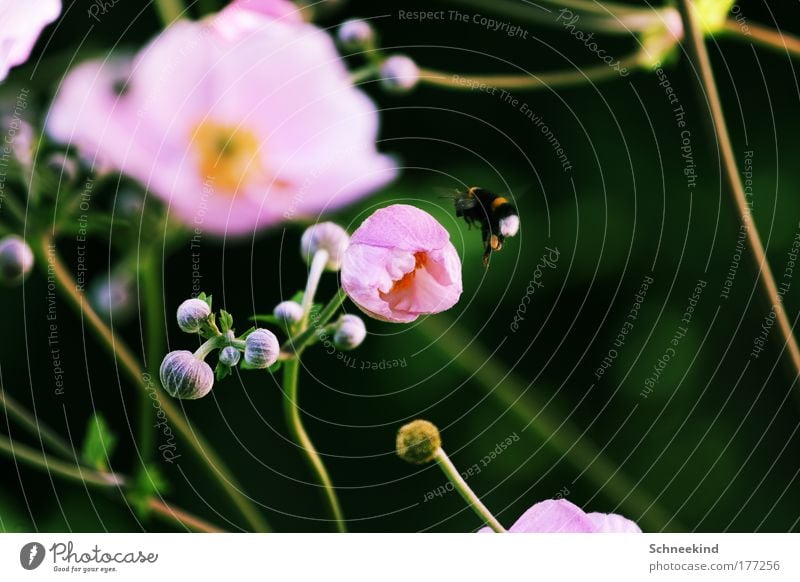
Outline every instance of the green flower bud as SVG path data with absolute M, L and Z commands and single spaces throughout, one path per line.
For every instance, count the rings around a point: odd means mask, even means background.
M 27 243 L 20 237 L 16 235 L 9 235 L 0 240 L 0 282 L 8 286 L 20 285 L 29 274 L 33 267 L 34 257 L 31 249 Z
M 202 325 L 207 321 L 211 314 L 211 310 L 208 304 L 204 300 L 193 298 L 185 301 L 178 307 L 177 314 L 177 321 L 181 330 L 187 333 L 198 333 L 201 329 Z
M 219 360 L 222 364 L 229 367 L 233 367 L 239 362 L 240 358 L 240 354 L 239 350 L 231 346 L 227 346 L 220 351 Z
M 396 440 L 396 450 L 399 457 L 412 464 L 423 464 L 432 460 L 441 446 L 441 438 L 438 428 L 430 422 L 425 420 L 415 420 L 399 428 Z
M 350 19 L 343 22 L 339 27 L 337 31 L 337 39 L 341 46 L 347 49 L 353 50 L 357 50 L 369 47 L 374 40 L 375 36 L 373 28 L 367 21 L 360 19 Z
M 245 353 L 244 358 L 246 363 L 251 366 L 257 368 L 266 368 L 274 364 L 278 359 L 280 352 L 280 345 L 276 337 L 271 331 L 264 329 L 256 329 L 245 339 Z
M 169 352 L 164 358 L 160 367 L 160 379 L 165 390 L 170 396 L 181 399 L 197 399 L 206 395 L 213 388 L 214 374 L 209 365 L 194 356 L 191 351 L 183 350 Z

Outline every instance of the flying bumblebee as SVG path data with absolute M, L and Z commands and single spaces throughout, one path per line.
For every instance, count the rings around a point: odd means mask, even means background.
M 516 207 L 505 198 L 480 187 L 471 187 L 465 193 L 457 192 L 454 198 L 456 216 L 463 218 L 470 227 L 477 224 L 481 226 L 482 238 L 485 249 L 483 264 L 487 268 L 492 251 L 501 251 L 505 239 L 516 235 L 519 229 L 519 217 Z

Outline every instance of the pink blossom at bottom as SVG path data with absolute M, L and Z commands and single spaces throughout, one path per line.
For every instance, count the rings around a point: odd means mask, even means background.
M 402 323 L 414 321 L 421 315 L 443 312 L 456 304 L 462 292 L 461 262 L 446 230 L 429 214 L 413 206 L 398 204 L 378 210 L 356 230 L 344 255 L 341 274 L 342 286 L 353 302 L 365 313 L 379 320 Z
M 641 533 L 641 530 L 635 522 L 616 514 L 592 513 L 586 513 L 576 505 L 564 499 L 557 500 L 545 500 L 534 505 L 525 512 L 509 529 L 509 533 Z M 479 530 L 483 532 L 492 532 L 490 528 L 486 527 Z

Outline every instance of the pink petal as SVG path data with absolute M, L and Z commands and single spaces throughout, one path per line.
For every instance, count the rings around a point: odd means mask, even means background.
M 31 3 L 18 0 L 8 0 L 0 3 L 0 81 L 4 80 L 12 67 L 24 63 L 28 58 L 43 28 L 58 18 L 61 11 L 61 0 L 37 0 Z
M 617 514 L 607 514 L 594 512 L 587 515 L 597 529 L 597 533 L 641 533 L 641 530 L 636 523 L 624 517 Z
M 564 499 L 557 500 L 547 500 L 537 503 L 525 512 L 508 531 L 515 533 L 593 533 L 597 530 L 593 522 L 579 507 Z

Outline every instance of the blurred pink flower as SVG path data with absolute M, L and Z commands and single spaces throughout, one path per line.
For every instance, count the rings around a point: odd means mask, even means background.
M 0 81 L 4 80 L 12 67 L 24 63 L 28 58 L 43 28 L 55 20 L 61 12 L 61 0 L 37 0 L 33 2 L 23 2 L 19 0 L 0 0 Z
M 365 220 L 352 236 L 350 244 L 344 255 L 341 274 L 342 285 L 346 293 L 363 312 L 377 319 L 401 323 L 415 321 L 420 315 L 436 313 L 449 309 L 457 302 L 462 292 L 461 265 L 459 257 L 449 238 L 448 232 L 429 214 L 413 206 L 397 204 L 381 209 Z
M 314 216 L 357 200 L 388 183 L 396 175 L 392 160 L 375 149 L 379 118 L 372 102 L 351 84 L 349 75 L 328 34 L 287 14 L 276 20 L 267 6 L 287 5 L 284 1 L 239 2 L 200 22 L 177 21 L 131 59 L 122 58 L 84 63 L 69 74 L 51 107 L 47 128 L 54 139 L 76 146 L 85 159 L 136 178 L 170 207 L 170 212 L 195 229 L 217 233 L 245 233 L 286 220 Z M 249 10 L 243 5 L 262 5 L 262 11 Z
M 579 507 L 564 499 L 557 500 L 546 500 L 533 505 L 507 530 L 511 533 L 641 533 L 641 529 L 634 522 L 616 514 L 588 513 L 583 512 Z M 490 528 L 486 527 L 479 531 L 483 532 L 492 532 Z

